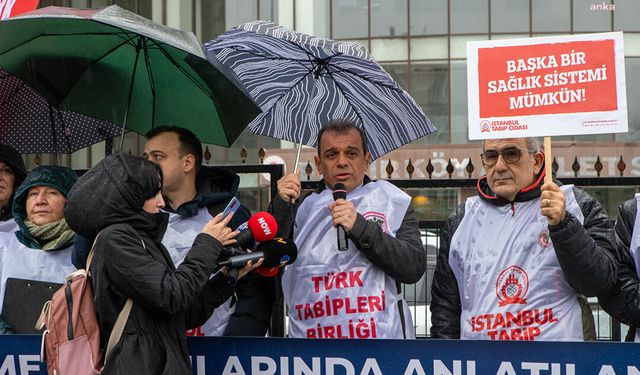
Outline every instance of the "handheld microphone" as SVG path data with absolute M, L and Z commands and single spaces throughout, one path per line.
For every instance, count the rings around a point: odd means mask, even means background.
M 250 261 L 255 262 L 261 258 L 265 258 L 262 265 L 263 267 L 268 268 L 281 266 L 293 263 L 297 257 L 297 248 L 294 242 L 286 240 L 282 238 L 276 238 L 270 241 L 259 244 L 256 251 L 239 255 L 230 256 L 226 261 L 218 262 L 218 266 L 225 266 L 231 268 L 242 268 Z
M 337 242 L 339 251 L 344 251 L 348 250 L 348 246 L 347 235 L 345 230 L 342 225 L 337 225 Z M 333 195 L 334 201 L 340 199 L 346 199 L 347 193 L 345 185 L 341 183 L 335 183 L 334 186 Z
M 235 237 L 237 243 L 234 245 L 244 249 L 251 249 L 254 247 L 256 242 L 265 242 L 271 240 L 275 237 L 278 230 L 278 226 L 274 217 L 269 212 L 258 212 L 252 216 L 246 223 L 246 228 L 244 223 L 237 228 L 242 232 Z

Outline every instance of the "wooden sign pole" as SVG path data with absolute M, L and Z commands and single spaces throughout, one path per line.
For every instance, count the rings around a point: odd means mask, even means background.
M 551 136 L 544 136 L 544 144 L 545 166 L 545 175 L 544 182 L 547 183 L 552 182 L 552 165 L 553 161 L 551 147 Z

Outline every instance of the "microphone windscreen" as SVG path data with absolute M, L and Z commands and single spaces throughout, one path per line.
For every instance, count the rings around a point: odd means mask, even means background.
M 293 241 L 281 238 L 276 238 L 271 241 L 260 243 L 256 250 L 264 252 L 264 259 L 262 267 L 267 268 L 276 267 L 293 263 L 297 258 L 297 247 Z
M 263 242 L 271 240 L 275 237 L 278 230 L 278 226 L 276 221 L 274 217 L 267 212 L 258 212 L 251 217 L 247 223 L 252 234 L 256 242 Z
M 337 184 L 334 184 L 333 196 L 334 200 L 341 199 L 346 199 L 347 195 L 346 188 L 344 184 L 340 183 L 335 183 Z
M 276 267 L 266 268 L 262 266 L 261 266 L 252 271 L 264 277 L 273 277 L 277 276 L 279 271 L 280 267 Z

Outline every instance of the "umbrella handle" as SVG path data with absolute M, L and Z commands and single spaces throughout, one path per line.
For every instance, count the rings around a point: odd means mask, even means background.
M 295 174 L 299 169 L 299 164 L 302 147 L 302 139 L 298 145 L 297 155 L 295 161 L 293 173 Z

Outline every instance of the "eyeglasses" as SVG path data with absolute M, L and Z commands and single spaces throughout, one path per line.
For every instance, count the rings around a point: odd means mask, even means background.
M 519 162 L 521 158 L 523 153 L 520 149 L 516 148 L 508 148 L 501 151 L 493 150 L 488 150 L 481 154 L 482 163 L 486 166 L 494 166 L 497 162 L 500 155 L 502 155 L 504 161 L 508 164 L 513 164 Z

